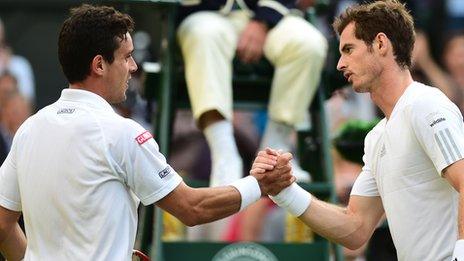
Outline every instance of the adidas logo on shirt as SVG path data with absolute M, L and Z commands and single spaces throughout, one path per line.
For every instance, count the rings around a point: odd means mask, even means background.
M 430 127 L 432 127 L 437 124 L 441 122 L 446 121 L 446 119 L 442 117 L 443 118 L 439 118 L 433 121 L 430 125 Z

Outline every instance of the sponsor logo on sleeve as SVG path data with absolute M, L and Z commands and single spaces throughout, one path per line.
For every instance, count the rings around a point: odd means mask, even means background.
M 171 173 L 171 169 L 170 166 L 167 166 L 167 167 L 160 171 L 158 174 L 161 179 L 167 176 Z
M 152 138 L 153 138 L 152 134 L 149 133 L 151 132 L 146 131 L 136 137 L 135 139 L 139 145 L 141 145 Z
M 446 119 L 442 117 L 439 118 L 434 120 L 428 125 L 431 127 L 432 127 L 438 124 L 438 123 L 446 121 Z
M 75 112 L 75 109 L 73 108 L 62 108 L 58 110 L 57 113 L 58 114 L 71 114 Z

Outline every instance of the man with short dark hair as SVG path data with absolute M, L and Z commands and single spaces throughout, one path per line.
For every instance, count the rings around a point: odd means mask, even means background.
M 27 120 L 19 129 L 15 135 L 10 153 L 0 169 L 0 251 L 10 260 L 52 260 L 130 260 L 137 227 L 137 207 L 140 201 L 145 205 L 154 203 L 190 226 L 223 218 L 240 210 L 259 199 L 262 193 L 276 194 L 295 180 L 290 173 L 289 153 L 282 163 L 286 166 L 275 170 L 270 175 L 254 174 L 222 187 L 194 189 L 186 185 L 181 178 L 166 162 L 151 134 L 134 121 L 121 117 L 114 112 L 110 104 L 124 101 L 129 79 L 138 68 L 131 55 L 134 49 L 130 33 L 134 25 L 132 19 L 110 7 L 82 6 L 71 10 L 71 15 L 63 24 L 59 38 L 59 57 L 62 68 L 70 84 L 62 93 L 58 101 L 44 108 Z M 16 222 L 22 210 L 27 234 L 27 249 L 24 237 Z M 277 184 L 264 190 L 259 189 L 270 182 Z
M 317 233 L 351 249 L 357 249 L 368 241 L 382 216 L 386 215 L 399 260 L 452 260 L 464 260 L 464 129 L 463 118 L 458 108 L 438 89 L 413 81 L 409 70 L 414 42 L 414 27 L 412 18 L 404 6 L 396 0 L 386 0 L 349 8 L 334 22 L 334 28 L 340 36 L 340 59 L 337 66 L 357 92 L 368 92 L 374 102 L 386 115 L 366 137 L 363 156 L 364 166 L 353 187 L 348 207 L 341 208 L 316 199 L 295 184 L 272 198 L 278 204 L 297 216 Z M 277 155 L 277 151 L 261 152 L 255 163 L 266 163 L 266 155 Z M 262 170 L 256 165 L 251 171 Z

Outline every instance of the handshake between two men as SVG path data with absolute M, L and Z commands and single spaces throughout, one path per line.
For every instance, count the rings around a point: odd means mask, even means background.
M 250 174 L 257 179 L 260 188 L 263 195 L 268 195 L 276 204 L 285 209 L 295 216 L 301 216 L 309 206 L 311 199 L 311 195 L 296 184 L 294 183 L 296 179 L 292 174 L 292 170 L 290 162 L 293 158 L 291 154 L 290 154 L 268 148 L 259 152 L 253 163 Z

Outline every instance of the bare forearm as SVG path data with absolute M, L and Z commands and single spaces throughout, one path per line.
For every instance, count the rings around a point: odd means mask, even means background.
M 293 216 L 297 216 L 317 233 L 331 240 L 344 245 L 352 250 L 361 247 L 372 234 L 377 224 L 384 212 L 381 200 L 379 196 L 371 196 L 351 195 L 349 204 L 346 209 L 320 201 L 295 183 L 287 186 L 274 194 L 267 193 L 276 204 L 285 209 Z M 272 155 L 276 155 L 280 157 L 279 153 L 271 149 L 266 149 L 266 151 L 260 151 L 253 165 L 251 173 L 258 170 L 263 169 L 258 165 L 266 163 L 267 156 Z M 276 169 L 281 165 L 278 164 Z
M 201 188 L 195 189 L 196 196 L 193 203 L 194 208 L 194 212 L 197 217 L 196 224 L 201 224 L 210 222 L 226 217 L 235 213 L 239 211 L 241 204 L 241 196 L 237 189 L 231 186 L 225 186 L 227 187 L 207 188 Z
M 372 234 L 366 235 L 362 228 L 362 222 L 347 209 L 331 204 L 313 198 L 310 206 L 303 214 L 300 219 L 318 234 L 332 241 L 343 245 L 351 249 L 356 249 L 363 245 L 370 236 Z
M 459 200 L 458 219 L 458 239 L 464 239 L 464 198 L 464 188 L 461 188 L 459 195 Z
M 0 251 L 4 257 L 8 260 L 21 260 L 23 259 L 26 247 L 26 239 L 24 234 L 17 223 L 16 226 L 11 229 L 4 235 L 2 235 L 3 240 L 0 243 Z
M 252 176 L 247 177 L 234 181 L 229 186 L 210 188 L 191 188 L 182 182 L 170 193 L 156 203 L 159 207 L 176 217 L 182 222 L 188 226 L 192 226 L 210 222 L 226 217 L 246 207 L 260 198 L 261 194 L 260 187 L 256 178 Z

